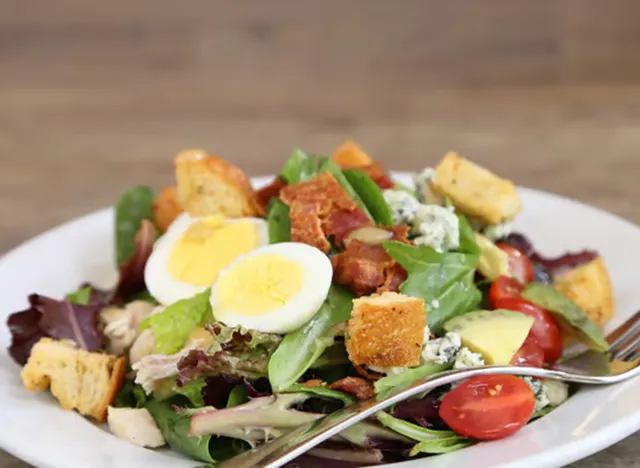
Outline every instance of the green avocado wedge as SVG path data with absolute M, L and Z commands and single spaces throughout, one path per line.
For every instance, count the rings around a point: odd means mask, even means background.
M 597 351 L 606 352 L 610 348 L 602 330 L 593 322 L 588 317 L 581 307 L 574 302 L 563 295 L 553 287 L 540 283 L 529 283 L 521 294 L 523 298 L 545 309 L 552 314 L 559 323 L 566 331 L 591 349 Z

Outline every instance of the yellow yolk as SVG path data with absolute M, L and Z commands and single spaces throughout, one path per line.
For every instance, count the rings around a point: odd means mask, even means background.
M 299 263 L 278 254 L 264 254 L 248 257 L 236 264 L 223 276 L 216 282 L 216 292 L 219 306 L 225 310 L 230 310 L 239 315 L 259 315 L 267 313 L 282 307 L 301 290 L 305 274 L 304 270 Z
M 235 258 L 256 248 L 259 242 L 257 226 L 249 221 L 242 221 L 235 223 L 226 223 L 222 216 L 213 216 L 201 220 L 191 225 L 176 242 L 169 257 L 168 271 L 174 279 L 196 286 L 209 286 L 215 281 L 220 271 L 230 264 Z

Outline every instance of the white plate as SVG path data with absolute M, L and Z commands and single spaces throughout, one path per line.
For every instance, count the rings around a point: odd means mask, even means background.
M 393 466 L 444 468 L 464 466 L 485 467 L 525 467 L 559 466 L 582 458 L 606 447 L 640 429 L 640 380 L 636 379 L 616 386 L 580 389 L 569 401 L 546 417 L 532 423 L 510 438 L 489 443 L 483 443 L 451 454 L 401 463 Z M 23 389 L 19 376 L 20 368 L 3 351 L 0 355 L 0 412 L 4 420 L 0 428 L 0 447 L 38 467 L 77 468 L 143 467 L 166 468 L 194 467 L 202 464 L 188 460 L 168 450 L 154 451 L 139 448 L 118 439 L 74 413 L 62 410 L 47 393 L 31 394 Z M 107 284 L 113 277 L 112 210 L 106 209 L 62 225 L 27 242 L 0 259 L 0 315 L 5 316 L 27 306 L 26 295 L 35 292 L 60 298 L 83 281 Z M 528 189 L 520 189 L 525 209 L 516 224 L 517 229 L 527 234 L 543 253 L 551 255 L 587 247 L 597 249 L 604 257 L 610 271 L 616 294 L 617 313 L 610 326 L 614 327 L 640 307 L 640 293 L 637 276 L 640 263 L 640 228 L 610 214 L 564 198 Z M 0 329 L 0 344 L 6 348 L 11 340 L 8 331 L 3 325 Z M 397 180 L 410 182 L 407 174 L 399 174 Z M 269 178 L 255 179 L 256 184 L 264 184 Z

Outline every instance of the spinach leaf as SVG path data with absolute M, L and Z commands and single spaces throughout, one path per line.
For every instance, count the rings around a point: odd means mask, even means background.
M 467 219 L 464 215 L 459 214 L 457 215 L 459 222 L 459 230 L 460 244 L 458 250 L 459 252 L 476 255 L 480 255 L 481 251 L 480 246 L 476 243 L 474 233 Z
M 119 267 L 128 261 L 134 254 L 136 250 L 135 242 L 135 238 L 141 224 L 142 220 L 146 219 L 153 222 L 152 207 L 154 197 L 154 193 L 151 188 L 144 186 L 138 186 L 130 189 L 122 194 L 115 207 L 115 238 L 116 262 Z
M 428 362 L 420 366 L 406 369 L 401 374 L 392 374 L 377 380 L 374 384 L 374 389 L 379 398 L 384 398 L 392 394 L 402 390 L 417 380 L 446 371 L 451 367 L 452 363 L 439 364 L 434 362 Z
M 375 223 L 381 225 L 389 227 L 393 226 L 393 220 L 390 208 L 385 200 L 379 187 L 367 174 L 362 171 L 355 169 L 349 169 L 342 171 L 347 180 L 359 196 L 371 214 Z
M 386 241 L 383 245 L 388 254 L 407 270 L 408 275 L 407 279 L 400 287 L 400 291 L 407 295 L 424 298 L 428 324 L 436 334 L 442 331 L 442 327 L 445 322 L 454 316 L 462 314 L 470 310 L 480 302 L 481 294 L 473 283 L 474 270 L 477 264 L 478 255 L 457 252 L 439 253 L 427 246 L 414 246 L 394 241 Z M 435 300 L 438 307 L 433 306 Z
M 525 299 L 534 303 L 550 312 L 558 321 L 565 331 L 574 336 L 593 350 L 605 352 L 610 348 L 602 330 L 593 322 L 589 318 L 582 308 L 551 286 L 540 283 L 530 283 L 524 290 L 521 295 Z
M 291 222 L 289 216 L 289 207 L 277 197 L 271 200 L 268 208 L 267 217 L 269 240 L 270 245 L 283 242 L 289 242 L 291 239 Z
M 196 327 L 212 321 L 213 317 L 209 300 L 210 288 L 188 299 L 183 299 L 170 305 L 160 313 L 152 315 L 143 320 L 140 325 L 140 330 L 151 328 L 155 341 L 155 353 L 170 355 L 180 350 L 186 342 L 191 331 Z
M 174 384 L 173 389 L 176 393 L 184 396 L 191 402 L 192 406 L 196 408 L 200 408 L 205 406 L 203 395 L 203 389 L 206 385 L 205 379 L 201 378 L 189 382 L 181 386 L 179 386 Z
M 210 445 L 212 441 L 212 436 L 189 436 L 191 416 L 184 414 L 180 414 L 175 411 L 170 401 L 165 401 L 161 402 L 154 400 L 150 400 L 146 407 L 151 414 L 168 444 L 172 449 L 182 453 L 198 460 L 210 463 L 217 462 L 212 456 L 210 450 Z
M 328 367 L 338 366 L 350 363 L 349 357 L 345 347 L 344 342 L 340 341 L 327 348 L 319 358 L 312 364 L 311 368 L 316 369 Z
M 114 401 L 114 407 L 143 408 L 147 401 L 147 397 L 146 393 L 141 385 L 137 384 L 130 380 L 125 380 Z
M 291 185 L 311 179 L 321 173 L 326 172 L 330 173 L 347 193 L 366 214 L 369 218 L 373 219 L 371 214 L 359 196 L 347 179 L 338 165 L 330 157 L 311 155 L 306 153 L 299 149 L 295 149 L 292 155 L 286 163 L 280 175 L 287 183 Z
M 241 405 L 249 401 L 249 395 L 246 386 L 243 384 L 236 384 L 229 394 L 226 407 L 229 408 Z
M 71 293 L 67 294 L 66 299 L 70 302 L 81 305 L 88 305 L 91 299 L 92 290 L 92 286 L 86 286 L 75 291 Z
M 355 398 L 341 391 L 331 389 L 323 386 L 309 387 L 298 383 L 294 383 L 285 390 L 284 393 L 304 393 L 316 396 L 316 397 L 328 399 L 333 399 L 341 401 L 345 407 L 355 402 Z
M 269 360 L 268 375 L 274 392 L 282 392 L 299 379 L 334 341 L 334 337 L 331 332 L 331 328 L 338 323 L 347 321 L 351 316 L 353 294 L 336 285 L 332 285 L 325 301 L 313 318 L 299 329 L 287 334 Z

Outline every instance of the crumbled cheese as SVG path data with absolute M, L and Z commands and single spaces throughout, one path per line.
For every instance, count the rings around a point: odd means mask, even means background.
M 449 332 L 443 337 L 426 341 L 423 348 L 422 357 L 425 361 L 433 361 L 439 364 L 444 364 L 452 360 L 462 345 L 460 335 L 454 332 Z
M 418 200 L 410 194 L 402 190 L 383 190 L 383 196 L 390 208 L 394 224 L 406 224 L 411 225 L 415 217 L 420 206 L 420 204 Z
M 436 177 L 436 170 L 430 167 L 427 167 L 421 172 L 414 175 L 413 177 L 416 195 L 419 201 L 425 204 L 433 204 L 438 205 L 442 204 L 442 200 L 431 188 L 430 183 L 434 181 Z
M 462 369 L 485 366 L 485 362 L 481 354 L 472 352 L 467 347 L 463 347 L 456 353 L 453 369 Z
M 547 394 L 547 387 L 545 383 L 541 380 L 530 377 L 523 377 L 523 380 L 529 385 L 533 392 L 536 399 L 535 406 L 535 411 L 538 411 L 544 408 L 550 404 L 550 401 Z
M 455 249 L 459 247 L 459 220 L 452 209 L 435 205 L 420 205 L 417 211 L 413 224 L 414 230 L 418 235 L 414 240 L 416 245 L 426 245 L 431 247 L 438 252 L 443 252 Z
M 484 236 L 494 242 L 508 235 L 513 231 L 513 227 L 512 223 L 508 222 L 504 222 L 499 224 L 487 226 L 483 231 Z
M 439 300 L 435 299 L 433 300 L 432 300 L 430 304 L 433 309 L 435 309 L 439 308 L 440 304 Z
M 569 388 L 567 383 L 561 381 L 548 379 L 544 379 L 543 382 L 546 387 L 546 394 L 548 399 L 551 406 L 558 406 L 563 403 L 568 399 L 568 390 Z

